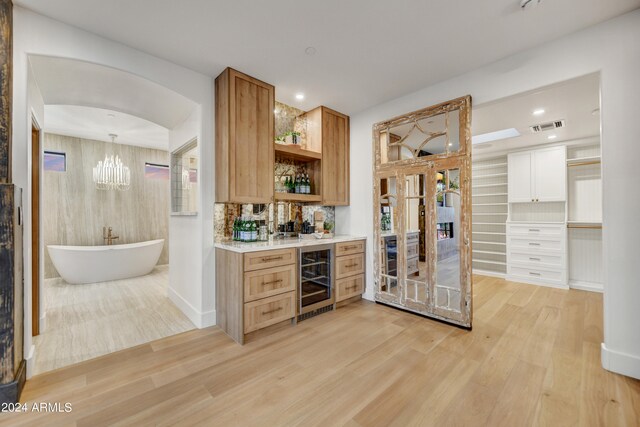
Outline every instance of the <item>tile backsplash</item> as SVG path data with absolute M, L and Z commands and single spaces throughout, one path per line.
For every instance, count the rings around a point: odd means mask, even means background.
M 277 225 L 285 223 L 292 220 L 297 222 L 296 227 L 299 228 L 303 221 L 313 222 L 313 216 L 316 211 L 322 211 L 324 214 L 325 221 L 335 223 L 335 208 L 331 206 L 305 205 L 294 203 L 279 202 L 264 205 L 262 210 L 254 214 L 254 204 L 226 204 L 216 203 L 214 206 L 214 240 L 219 241 L 231 238 L 233 223 L 234 219 L 238 216 L 242 216 L 252 218 L 257 221 L 263 221 L 268 226 L 271 233 L 277 229 Z

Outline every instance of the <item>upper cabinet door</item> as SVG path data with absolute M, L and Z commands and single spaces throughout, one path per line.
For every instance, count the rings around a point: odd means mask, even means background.
M 216 202 L 253 203 L 268 203 L 273 200 L 274 184 L 274 127 L 275 87 L 229 68 L 228 68 L 215 80 L 216 118 Z
M 322 112 L 322 200 L 323 205 L 349 205 L 349 181 L 350 177 L 349 166 L 349 117 L 337 112 L 321 106 Z
M 535 197 L 536 201 L 541 202 L 558 202 L 566 200 L 566 151 L 565 147 L 554 147 L 554 148 L 538 150 L 532 152 L 535 169 L 534 173 Z
M 533 192 L 532 169 L 532 152 L 517 153 L 509 154 L 508 159 L 508 199 L 509 203 L 526 202 L 532 202 L 536 200 Z

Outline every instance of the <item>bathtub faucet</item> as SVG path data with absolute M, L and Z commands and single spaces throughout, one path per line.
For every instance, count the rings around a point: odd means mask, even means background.
M 120 237 L 118 236 L 114 236 L 112 233 L 112 227 L 107 227 L 109 228 L 103 227 L 103 238 L 106 242 L 107 245 L 112 245 L 114 240 L 118 239 Z

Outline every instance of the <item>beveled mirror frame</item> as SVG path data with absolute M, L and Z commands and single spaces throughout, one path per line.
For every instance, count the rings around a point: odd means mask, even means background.
M 471 188 L 471 96 L 468 95 L 378 123 L 373 126 L 374 164 L 373 190 L 374 202 L 374 279 L 375 301 L 465 327 L 470 329 L 472 325 L 472 257 L 471 228 L 472 219 Z M 435 196 L 437 192 L 435 183 L 437 171 L 458 169 L 460 174 L 459 184 L 460 202 L 460 227 L 458 231 L 460 239 L 460 312 L 436 307 L 435 300 L 437 255 L 436 250 L 437 241 Z M 425 174 L 428 178 L 426 200 L 430 201 L 425 208 L 425 234 L 428 297 L 425 304 L 418 304 L 414 301 L 407 301 L 406 288 L 407 275 L 406 271 L 405 206 L 406 208 L 404 181 L 407 175 Z M 381 143 L 381 135 L 389 132 L 390 128 L 405 124 L 417 124 L 419 120 L 445 114 L 445 132 L 428 132 L 430 140 L 443 135 L 448 138 L 452 126 L 458 126 L 459 148 L 456 152 L 449 152 L 445 143 L 445 153 L 392 161 L 382 162 Z M 380 180 L 392 176 L 397 177 L 397 206 L 395 214 L 398 222 L 396 226 L 397 234 L 397 280 L 399 288 L 399 296 L 381 290 L 381 242 L 383 238 L 381 230 L 380 199 Z M 448 123 L 449 112 L 458 111 L 458 123 Z

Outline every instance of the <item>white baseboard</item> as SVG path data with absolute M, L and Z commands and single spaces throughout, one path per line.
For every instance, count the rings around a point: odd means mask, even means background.
M 640 357 L 612 350 L 607 348 L 603 342 L 601 345 L 601 359 L 602 367 L 607 370 L 637 379 L 640 379 Z
M 507 274 L 505 279 L 509 281 L 522 283 L 535 285 L 548 287 L 567 290 L 569 289 L 569 284 L 558 284 L 550 283 L 534 279 L 530 279 L 519 276 L 511 276 Z
M 471 273 L 478 275 L 494 277 L 503 279 L 506 277 L 506 273 L 495 272 L 486 270 L 477 269 L 473 269 Z
M 169 286 L 167 292 L 169 298 L 189 319 L 196 327 L 200 329 L 215 325 L 216 323 L 216 313 L 214 309 L 206 312 L 201 312 L 194 307 L 173 289 Z
M 31 345 L 31 346 L 28 352 L 27 357 L 25 357 L 26 365 L 26 378 L 29 379 L 33 376 L 34 365 L 35 361 L 35 345 Z
M 568 286 L 572 289 L 582 290 L 587 291 L 603 293 L 603 285 L 599 283 L 580 281 L 570 281 Z

